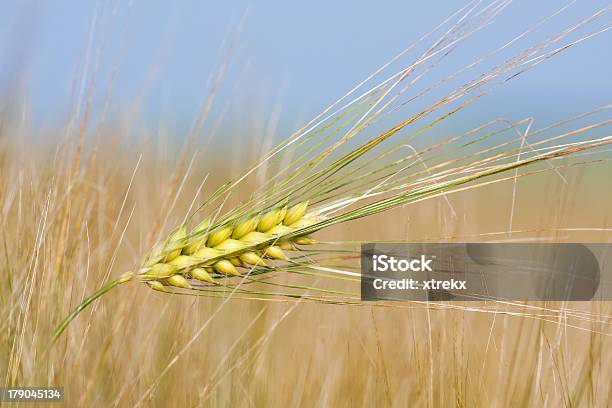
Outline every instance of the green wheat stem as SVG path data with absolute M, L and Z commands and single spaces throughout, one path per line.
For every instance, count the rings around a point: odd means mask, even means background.
M 70 323 L 89 305 L 97 299 L 101 297 L 108 292 L 120 284 L 125 282 L 125 277 L 120 277 L 97 290 L 87 297 L 58 325 L 54 332 L 53 338 L 54 342 L 63 332 Z

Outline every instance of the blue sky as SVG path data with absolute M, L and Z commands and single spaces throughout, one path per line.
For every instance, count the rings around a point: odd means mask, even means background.
M 287 131 L 322 108 L 465 3 L 461 1 L 427 2 L 304 1 L 219 2 L 186 0 L 82 1 L 4 1 L 0 18 L 0 88 L 20 81 L 33 116 L 38 122 L 52 121 L 65 115 L 75 101 L 89 40 L 94 46 L 89 69 L 98 63 L 94 103 L 101 107 L 112 77 L 111 114 L 119 115 L 142 96 L 142 117 L 153 122 L 163 115 L 169 116 L 178 129 L 185 129 L 207 94 L 207 80 L 224 59 L 228 41 L 242 22 L 242 30 L 233 48 L 226 77 L 219 92 L 218 110 L 226 106 L 230 116 L 269 114 L 280 104 L 282 130 Z M 478 115 L 522 117 L 528 115 L 548 117 L 583 111 L 608 103 L 612 90 L 609 72 L 612 60 L 609 32 L 558 57 L 496 93 L 478 110 Z M 488 51 L 568 3 L 559 1 L 518 1 L 509 6 L 486 31 L 471 39 L 466 49 L 475 52 Z M 607 2 L 579 1 L 548 25 L 544 33 L 555 32 L 605 6 Z M 604 17 L 598 25 L 609 23 L 609 17 Z M 92 23 L 96 28 L 90 37 Z

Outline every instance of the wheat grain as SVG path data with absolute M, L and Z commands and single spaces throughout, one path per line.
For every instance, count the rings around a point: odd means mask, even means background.
M 296 245 L 310 245 L 316 243 L 315 239 L 299 234 L 299 230 L 315 223 L 316 219 L 306 216 L 308 202 L 300 202 L 290 207 L 285 205 L 270 209 L 262 214 L 258 214 L 243 218 L 238 221 L 212 227 L 209 219 L 204 220 L 188 234 L 185 226 L 180 227 L 171 233 L 165 241 L 156 245 L 146 258 L 138 274 L 129 277 L 146 282 L 155 290 L 166 290 L 166 285 L 181 288 L 189 288 L 191 279 L 213 284 L 218 284 L 213 276 L 239 276 L 257 266 L 267 266 L 264 258 L 286 261 L 290 259 L 283 251 L 296 249 Z

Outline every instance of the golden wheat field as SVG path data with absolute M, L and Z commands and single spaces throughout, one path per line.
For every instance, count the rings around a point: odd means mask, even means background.
M 180 193 L 174 176 L 176 161 L 158 158 L 157 140 L 142 147 L 142 160 L 121 152 L 120 144 L 81 152 L 82 171 L 73 175 L 78 153 L 70 142 L 52 154 L 30 147 L 2 145 L 2 262 L 5 280 L 2 290 L 2 374 L 7 384 L 62 384 L 70 406 L 248 406 L 385 406 L 480 406 L 571 405 L 606 406 L 611 395 L 610 302 L 514 304 L 454 303 L 434 305 L 404 304 L 400 307 L 348 306 L 285 302 L 210 299 L 169 296 L 136 284 L 120 288 L 83 313 L 54 347 L 48 348 L 54 326 L 77 301 L 117 271 L 129 270 L 155 238 L 146 233 L 181 220 L 198 186 L 187 179 Z M 453 219 L 442 199 L 402 208 L 364 222 L 359 221 L 325 233 L 325 238 L 374 240 L 389 237 L 414 240 L 448 239 L 478 241 L 492 238 L 483 234 L 507 231 L 510 184 L 458 194 L 451 198 L 459 217 Z M 603 225 L 610 216 L 609 195 L 602 196 L 601 185 L 611 169 L 608 164 L 566 173 L 573 187 L 560 189 L 558 180 L 550 176 L 535 178 L 524 184 L 525 199 L 516 215 L 516 238 L 542 237 L 560 241 L 609 242 L 610 232 L 563 231 L 578 225 Z M 226 169 L 218 167 L 208 170 L 223 175 Z
M 331 108 L 285 137 L 271 136 L 267 120 L 246 115 L 241 126 L 252 131 L 238 134 L 215 124 L 216 86 L 222 83 L 223 64 L 188 136 L 175 134 L 164 120 L 143 115 L 140 96 L 120 115 L 113 115 L 114 100 L 94 85 L 97 61 L 93 51 L 74 109 L 43 124 L 34 124 L 23 89 L 10 85 L 0 96 L 0 367 L 1 387 L 64 387 L 63 405 L 70 407 L 444 407 L 611 406 L 612 396 L 612 301 L 568 302 L 493 300 L 487 301 L 361 302 L 359 279 L 331 278 L 335 270 L 359 271 L 358 244 L 370 242 L 612 242 L 610 105 L 597 105 L 549 120 L 514 117 L 512 123 L 494 116 L 485 121 L 454 118 L 493 92 L 544 62 L 609 30 L 609 6 L 528 48 L 483 68 L 478 61 L 425 83 L 422 91 L 410 92 L 465 39 L 490 24 L 509 2 L 495 1 L 481 8 L 478 1 L 463 6 L 409 65 L 399 64 L 398 74 L 382 73 L 382 82 Z M 224 227 L 257 220 L 250 231 L 258 230 L 267 214 L 307 200 L 315 215 L 307 233 L 317 242 L 295 241 L 284 249 L 289 258 L 268 256 L 269 242 L 252 248 L 273 267 L 254 280 L 235 253 L 225 256 L 242 269 L 238 277 L 195 259 L 187 247 L 194 242 L 216 248 L 210 237 Z M 172 259 L 167 249 L 178 226 L 194 227 L 206 215 L 212 216 L 205 235 L 186 235 Z M 57 327 L 84 298 L 122 276 L 130 277 L 85 308 L 59 332 Z M 149 268 L 192 255 L 187 270 L 175 269 L 178 284 L 171 284 L 169 275 L 150 278 Z M 194 280 L 193 267 L 204 265 L 220 291 L 210 291 Z M 144 258 L 159 241 L 165 251 L 151 264 Z M 335 256 L 335 248 L 347 256 L 318 261 L 315 255 Z M 502 42 L 487 58 L 510 47 Z M 302 263 L 302 254 L 314 256 L 313 264 Z M 221 241 L 241 239 L 230 231 Z

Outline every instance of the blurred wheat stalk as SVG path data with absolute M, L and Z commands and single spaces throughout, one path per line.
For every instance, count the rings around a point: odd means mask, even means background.
M 89 200 L 95 187 L 85 182 L 101 161 L 96 146 L 84 166 L 82 158 L 87 117 L 86 113 L 80 126 L 70 123 L 79 138 L 72 160 L 65 160 L 69 146 L 60 146 L 56 161 L 47 174 L 38 175 L 48 190 L 42 194 L 35 185 L 28 194 L 37 199 L 29 201 L 41 215 L 31 237 L 19 237 L 20 241 L 32 243 L 27 261 L 17 265 L 11 262 L 23 248 L 18 244 L 10 248 L 9 229 L 3 228 L 7 277 L 2 300 L 16 306 L 5 320 L 8 331 L 4 344 L 9 347 L 5 384 L 17 384 L 22 375 L 25 354 L 35 353 L 29 364 L 43 362 L 42 354 L 27 349 L 28 336 L 48 338 L 49 328 L 64 312 L 74 289 L 65 275 L 67 268 L 90 269 L 86 259 L 75 257 L 86 244 L 88 253 L 100 253 L 102 264 L 106 263 L 103 288 L 84 300 L 54 331 L 57 337 L 88 304 L 122 283 L 140 280 L 157 289 L 183 295 L 214 298 L 327 303 L 359 305 L 357 293 L 327 286 L 327 282 L 356 282 L 360 278 L 350 261 L 355 259 L 354 242 L 320 242 L 311 248 L 311 234 L 341 223 L 363 218 L 404 205 L 516 179 L 525 176 L 609 160 L 611 104 L 535 130 L 528 119 L 515 122 L 493 120 L 461 134 L 438 140 L 416 149 L 413 142 L 498 87 L 572 47 L 610 30 L 609 23 L 599 23 L 609 14 L 609 7 L 518 53 L 505 57 L 512 44 L 528 36 L 548 20 L 513 38 L 498 49 L 448 75 L 430 82 L 420 90 L 415 87 L 475 33 L 490 24 L 509 2 L 497 1 L 488 4 L 470 3 L 381 68 L 284 141 L 256 160 L 241 176 L 216 188 L 194 212 L 191 205 L 183 223 L 157 244 L 142 264 L 136 264 L 133 270 L 109 282 L 124 232 L 119 229 L 119 219 L 124 210 L 125 198 L 110 234 L 109 246 L 94 249 L 80 239 L 73 239 L 74 230 L 90 214 L 104 214 L 98 207 L 109 203 Z M 162 218 L 150 223 L 149 239 L 163 231 L 185 182 L 191 149 L 188 145 L 160 202 Z M 22 196 L 25 187 L 18 176 L 16 183 L 2 183 L 3 225 L 10 211 L 18 226 L 24 223 Z M 445 94 L 395 124 L 379 132 L 383 119 L 443 89 Z M 556 319 L 552 309 L 535 307 L 531 312 L 500 311 L 495 306 L 474 311 L 507 313 L 549 321 Z M 312 276 L 322 285 L 303 285 L 285 281 L 287 275 Z M 410 63 L 402 63 L 402 57 L 430 40 L 425 52 Z M 581 312 L 564 311 L 567 317 L 583 322 L 600 319 Z M 228 207 L 226 203 L 248 191 L 250 196 Z M 483 65 L 502 55 L 503 61 L 483 70 Z M 142 250 L 135 248 L 129 250 L 133 260 L 141 258 Z M 460 308 L 452 305 L 417 305 L 424 308 Z M 100 324 L 94 308 L 92 324 Z M 444 88 L 456 81 L 462 82 L 459 87 Z M 55 376 L 52 368 L 47 373 L 47 381 Z M 150 386 L 138 403 L 153 391 Z M 17 267 L 28 272 L 17 276 Z M 48 264 L 41 269 L 41 258 Z M 394 304 L 394 308 L 413 307 Z M 10 159 L 3 157 L 4 167 Z

